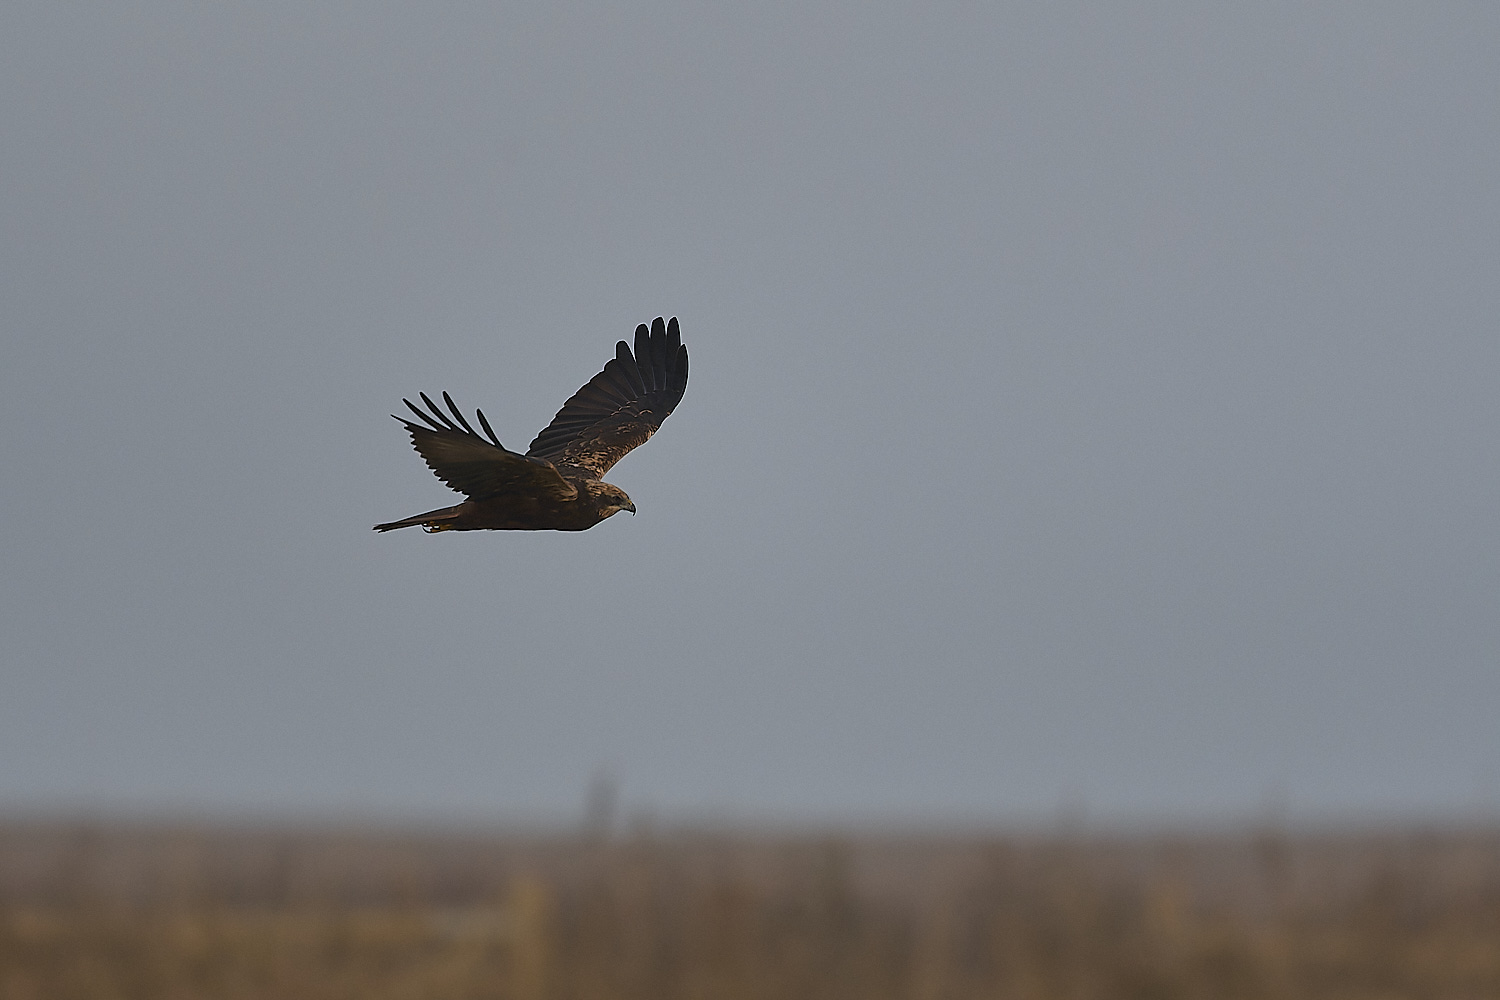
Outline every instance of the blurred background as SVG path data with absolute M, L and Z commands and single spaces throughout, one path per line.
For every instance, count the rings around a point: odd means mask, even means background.
M 1500 444 L 1500 285 L 1497 12 L 1486 5 L 1266 4 L 1231 12 L 1184 4 L 1003 8 L 817 4 L 711 10 L 685 5 L 274 5 L 234 8 L 144 3 L 96 9 L 17 3 L 3 15 L 3 392 L 4 697 L 0 699 L 0 798 L 8 807 L 532 819 L 574 817 L 593 774 L 613 774 L 625 811 L 826 821 L 1037 820 L 1080 808 L 1099 820 L 1222 820 L 1274 807 L 1294 816 L 1496 814 L 1500 807 Z M 642 320 L 679 315 L 694 365 L 688 396 L 658 437 L 611 473 L 642 511 L 583 534 L 374 535 L 369 525 L 450 502 L 388 415 L 420 390 L 484 408 L 506 444 L 522 448 Z
M 584 831 L 585 838 L 693 826 L 724 830 L 1087 831 L 1493 828 L 1500 816 L 1500 366 L 1499 7 L 1381 3 L 1143 4 L 183 4 L 10 3 L 0 15 L 0 563 L 0 815 L 33 832 L 102 822 Z M 610 473 L 640 510 L 581 534 L 371 532 L 371 525 L 450 503 L 388 415 L 421 390 L 483 408 L 506 445 L 523 448 L 637 323 L 678 315 L 693 368 L 686 398 L 658 435 Z

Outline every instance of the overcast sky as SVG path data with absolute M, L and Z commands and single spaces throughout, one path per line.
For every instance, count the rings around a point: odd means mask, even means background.
M 1492 3 L 1022 4 L 115 4 L 8 3 L 0 15 L 0 809 L 553 821 L 577 815 L 591 774 L 609 768 L 628 812 L 806 822 L 1036 822 L 1066 810 L 1109 821 L 1235 821 L 1274 808 L 1300 817 L 1495 815 L 1500 805 L 1500 7 Z M 453 502 L 388 415 L 420 390 L 483 408 L 506 445 L 523 447 L 638 324 L 676 314 L 693 362 L 686 398 L 654 439 L 609 474 L 640 508 L 581 534 L 372 532 L 369 526 Z

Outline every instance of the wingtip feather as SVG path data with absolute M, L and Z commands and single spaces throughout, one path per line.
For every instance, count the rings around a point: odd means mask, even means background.
M 476 408 L 476 415 L 481 426 L 492 442 L 497 447 L 503 450 L 503 446 L 480 409 Z
M 458 430 L 457 426 L 448 418 L 424 392 L 420 392 L 419 396 L 441 423 L 444 429 L 455 431 Z
M 642 379 L 645 391 L 652 391 L 657 388 L 649 361 L 650 353 L 650 328 L 645 324 L 639 324 L 635 332 L 634 349 L 635 361 Z
M 445 402 L 454 416 L 466 432 L 478 438 L 478 435 L 463 416 L 461 412 L 452 399 L 448 392 L 444 391 L 442 395 Z
M 433 429 L 440 431 L 445 428 L 436 422 L 408 399 L 403 398 L 403 403 L 419 418 L 427 425 Z

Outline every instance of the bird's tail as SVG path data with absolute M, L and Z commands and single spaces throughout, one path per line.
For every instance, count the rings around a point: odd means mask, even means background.
M 401 528 L 420 525 L 429 532 L 447 530 L 452 530 L 455 526 L 449 522 L 459 517 L 461 505 L 423 513 L 393 522 L 375 525 L 374 530 L 383 532 Z

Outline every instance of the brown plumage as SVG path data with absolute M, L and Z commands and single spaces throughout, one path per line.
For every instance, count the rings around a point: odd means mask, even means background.
M 636 511 L 625 492 L 601 479 L 626 453 L 648 440 L 683 397 L 688 375 L 687 350 L 681 345 L 678 321 L 657 318 L 649 328 L 643 324 L 636 329 L 634 355 L 625 340 L 618 343 L 616 357 L 569 399 L 523 455 L 504 449 L 481 411 L 475 410 L 484 438 L 474 430 L 445 391 L 442 396 L 449 412 L 445 414 L 425 393 L 419 395 L 430 413 L 403 399 L 422 424 L 398 416 L 410 434 L 414 447 L 441 481 L 468 497 L 463 503 L 375 526 L 377 532 L 418 525 L 429 531 L 495 529 L 532 530 L 585 530 L 621 510 Z

